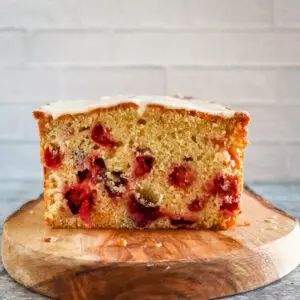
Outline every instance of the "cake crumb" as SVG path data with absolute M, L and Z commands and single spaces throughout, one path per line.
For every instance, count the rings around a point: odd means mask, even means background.
M 251 224 L 249 221 L 245 220 L 243 224 L 245 226 L 250 226 Z
M 269 218 L 264 219 L 264 220 L 266 223 L 277 224 L 276 220 L 275 220 L 271 217 Z
M 162 243 L 160 242 L 161 243 L 157 243 L 154 245 L 158 248 L 161 248 L 162 247 Z
M 58 240 L 58 237 L 45 237 L 44 240 L 44 242 L 48 243 L 55 242 Z
M 120 240 L 119 238 L 118 245 L 122 247 L 127 247 L 127 240 L 123 238 L 121 238 Z
M 271 230 L 277 230 L 278 228 L 278 226 L 276 225 L 271 225 L 271 226 L 266 228 L 266 230 L 270 231 Z

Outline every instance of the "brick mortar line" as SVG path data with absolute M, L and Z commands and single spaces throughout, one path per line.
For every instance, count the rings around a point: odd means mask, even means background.
M 290 25 L 286 26 L 273 26 L 270 22 L 270 25 L 261 26 L 261 25 L 246 27 L 242 27 L 238 25 L 235 27 L 227 26 L 223 24 L 223 28 L 221 27 L 202 27 L 196 26 L 190 27 L 188 26 L 184 27 L 180 26 L 160 27 L 115 27 L 111 26 L 101 27 L 16 27 L 4 27 L 0 27 L 0 32 L 8 32 L 39 33 L 67 33 L 71 32 L 84 33 L 111 33 L 115 34 L 126 33 L 247 33 L 251 32 L 256 33 L 279 33 L 300 32 L 300 24 L 294 27 Z
M 291 65 L 285 65 L 281 66 L 276 64 L 272 65 L 263 65 L 249 64 L 245 65 L 241 64 L 237 64 L 217 65 L 203 65 L 195 63 L 195 64 L 176 65 L 174 64 L 166 67 L 171 71 L 174 70 L 190 70 L 195 71 L 200 70 L 216 70 L 214 71 L 233 70 L 240 71 L 247 70 L 272 71 L 293 70 L 300 70 L 300 63 L 299 61 L 299 65 L 295 64 Z
M 137 70 L 157 70 L 161 69 L 166 71 L 168 76 L 171 72 L 184 71 L 212 71 L 216 72 L 223 71 L 271 71 L 277 72 L 286 71 L 300 71 L 300 62 L 292 65 L 253 65 L 245 65 L 241 64 L 237 65 L 208 65 L 192 64 L 194 65 L 186 64 L 179 65 L 161 64 L 139 64 L 117 63 L 105 63 L 101 64 L 97 63 L 91 63 L 89 64 L 85 63 L 79 64 L 81 63 L 35 63 L 29 62 L 31 63 L 10 65 L 0 63 L 0 72 L 11 71 L 44 71 L 42 70 L 51 71 L 59 71 L 57 72 L 68 70 L 116 70 L 120 69 Z
M 88 69 L 92 70 L 103 69 L 103 70 L 108 69 L 146 69 L 165 69 L 165 65 L 153 64 L 144 64 L 140 65 L 136 64 L 118 63 L 77 63 L 79 62 L 73 63 L 61 63 L 43 62 L 39 63 L 35 62 L 30 62 L 28 61 L 25 66 L 23 63 L 22 65 L 12 64 L 10 65 L 6 64 L 0 65 L 0 71 L 11 70 L 57 70 L 84 70 Z M 300 62 L 299 64 L 299 70 L 300 68 Z
M 194 70 L 233 70 L 281 70 L 300 70 L 300 60 L 292 63 L 266 63 L 262 62 L 246 63 L 235 63 L 213 64 L 193 64 L 185 63 L 179 64 L 165 63 L 161 64 L 155 63 L 147 63 L 133 62 L 129 63 L 124 62 L 108 63 L 90 62 L 92 63 L 78 62 L 70 63 L 60 62 L 50 62 L 44 61 L 38 62 L 30 61 L 26 61 L 21 63 L 0 63 L 0 70 L 37 69 L 87 69 L 124 68 L 146 69 L 149 68 L 168 68 L 174 70 L 181 70 L 185 69 Z

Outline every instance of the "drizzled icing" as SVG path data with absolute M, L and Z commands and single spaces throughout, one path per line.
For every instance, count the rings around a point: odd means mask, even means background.
M 138 112 L 142 115 L 148 105 L 153 104 L 175 109 L 184 109 L 190 111 L 196 111 L 203 112 L 215 115 L 220 115 L 226 117 L 232 117 L 235 113 L 235 111 L 227 108 L 217 103 L 207 102 L 197 99 L 186 100 L 181 98 L 161 96 L 118 96 L 116 97 L 102 97 L 98 100 L 85 100 L 63 101 L 53 102 L 49 104 L 41 106 L 41 107 L 35 110 L 35 112 L 42 112 L 47 115 L 53 117 L 54 119 L 66 114 L 84 113 L 99 108 L 103 108 L 112 107 L 124 103 L 134 103 L 139 107 Z

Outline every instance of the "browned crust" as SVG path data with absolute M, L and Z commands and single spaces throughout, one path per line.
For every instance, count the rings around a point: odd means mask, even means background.
M 46 116 L 44 112 L 40 111 L 33 111 L 33 116 L 37 119 L 45 118 L 45 116 Z
M 45 133 L 45 127 L 46 119 L 43 117 L 38 120 L 38 124 L 39 128 L 40 136 L 43 136 Z

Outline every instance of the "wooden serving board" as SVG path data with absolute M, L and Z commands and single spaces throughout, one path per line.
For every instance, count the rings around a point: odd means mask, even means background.
M 6 220 L 4 225 L 2 254 L 5 268 L 14 279 L 29 288 L 42 294 L 63 299 L 204 299 L 240 293 L 266 285 L 282 277 L 294 269 L 300 263 L 300 232 L 298 223 L 295 219 L 247 189 L 243 195 L 244 208 L 238 226 L 233 229 L 218 232 L 185 230 L 169 231 L 87 230 L 75 230 L 51 229 L 44 224 L 43 215 L 43 197 L 27 203 Z

